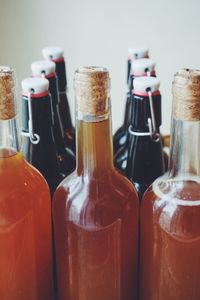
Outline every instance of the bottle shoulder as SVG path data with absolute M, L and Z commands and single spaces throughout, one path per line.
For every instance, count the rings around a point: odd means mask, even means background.
M 118 192 L 118 190 L 123 198 L 128 194 L 132 194 L 137 196 L 137 194 L 133 185 L 129 180 L 116 169 L 111 170 L 113 171 L 106 173 L 108 174 L 102 174 L 102 177 L 94 178 L 89 177 L 88 175 L 84 175 L 82 174 L 78 175 L 76 170 L 64 179 L 60 184 L 57 189 L 62 189 L 66 191 L 69 191 L 75 189 L 80 189 L 77 187 L 82 186 L 82 188 L 90 188 L 95 187 L 93 188 L 100 187 L 104 187 L 104 189 L 109 189 L 113 191 L 114 192 Z M 103 192 L 103 190 L 100 190 L 99 193 Z
M 164 231 L 178 239 L 189 239 L 193 236 L 200 237 L 200 192 L 200 178 L 196 177 L 191 177 L 187 179 L 179 177 L 175 178 L 170 178 L 168 173 L 157 179 L 149 188 L 144 195 L 141 206 L 141 218 L 142 226 L 146 226 L 151 227 L 152 222 Z
M 115 220 L 122 217 L 122 215 L 129 211 L 135 212 L 136 216 L 138 214 L 139 202 L 137 194 L 133 186 L 129 180 L 116 171 L 113 171 L 107 178 L 103 178 L 96 180 L 92 180 L 85 176 L 77 176 L 76 171 L 72 174 L 61 183 L 57 189 L 56 193 L 54 194 L 53 205 L 54 210 L 60 210 L 58 209 L 66 210 L 67 218 L 80 221 L 82 218 L 87 222 L 92 219 L 93 221 L 100 218 L 100 215 L 110 216 L 109 219 Z
M 46 181 L 42 175 L 38 170 L 25 160 L 21 152 L 20 152 L 15 155 L 11 157 L 4 159 L 0 159 L 0 177 L 4 178 L 5 179 L 1 181 L 2 188 L 8 186 L 9 182 L 12 182 L 12 189 L 21 189 L 25 194 L 25 192 L 29 193 L 32 191 L 39 192 L 40 190 L 46 193 L 47 194 L 49 194 L 49 189 Z M 7 177 L 7 185 L 3 185 L 3 181 L 4 183 Z

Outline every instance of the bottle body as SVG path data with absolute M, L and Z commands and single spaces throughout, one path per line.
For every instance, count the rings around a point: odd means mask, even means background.
M 1 225 L 0 242 L 1 246 L 0 259 L 1 270 L 0 275 L 0 298 L 3 300 L 23 300 L 27 299 L 34 300 L 53 299 L 52 263 L 51 218 L 50 197 L 47 185 L 41 175 L 23 159 L 22 154 L 8 148 L 4 148 L 0 150 L 0 185 L 1 195 L 0 199 L 1 211 Z
M 147 189 L 152 183 L 155 179 L 164 173 L 163 153 L 161 141 L 160 140 L 156 142 L 150 139 L 149 136 L 139 137 L 141 136 L 130 136 L 128 157 L 126 169 L 125 173 L 128 178 L 133 182 L 138 193 L 140 200 Z
M 200 208 L 199 200 L 200 190 L 200 183 L 195 181 L 170 180 L 166 181 L 166 175 L 163 180 L 154 184 L 145 194 L 141 205 L 141 250 L 140 273 L 140 300 L 170 300 L 174 299 L 181 300 L 191 299 L 196 300 L 200 297 L 199 279 L 200 275 Z M 174 192 L 178 190 L 178 195 Z
M 61 183 L 55 194 L 53 204 L 53 212 L 56 248 L 57 273 L 59 296 L 61 300 L 67 299 L 72 300 L 77 299 L 103 299 L 107 300 L 112 299 L 136 299 L 137 289 L 137 259 L 138 217 L 138 205 L 136 193 L 128 180 L 113 169 L 110 171 L 102 170 L 100 177 L 96 178 L 87 174 L 86 175 L 73 173 Z M 100 122 L 96 127 L 103 127 L 103 122 Z M 104 146 L 102 145 L 99 153 L 103 151 Z

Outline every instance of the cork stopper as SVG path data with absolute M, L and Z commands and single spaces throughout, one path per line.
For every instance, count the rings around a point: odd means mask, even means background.
M 84 116 L 89 116 L 98 117 L 103 116 L 109 113 L 110 108 L 109 103 L 109 92 L 110 84 L 109 73 L 106 68 L 91 66 L 87 67 L 81 67 L 75 72 L 74 83 L 75 92 L 77 100 L 77 106 L 78 114 Z
M 182 69 L 175 74 L 174 79 L 172 86 L 173 100 L 173 105 L 172 114 L 174 118 L 179 120 L 194 121 L 200 121 L 200 70 Z
M 6 120 L 14 118 L 16 116 L 15 97 L 15 82 L 14 71 L 12 68 L 5 66 L 0 66 L 0 120 Z

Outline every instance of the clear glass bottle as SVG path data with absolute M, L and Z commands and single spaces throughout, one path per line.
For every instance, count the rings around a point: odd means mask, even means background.
M 63 140 L 64 133 L 60 116 L 59 111 L 59 103 L 58 88 L 58 84 L 57 77 L 55 72 L 56 68 L 55 62 L 42 60 L 43 61 L 36 61 L 31 64 L 32 73 L 34 77 L 45 77 L 49 82 L 49 91 L 51 95 L 52 102 L 53 116 L 53 130 L 57 153 L 58 160 L 62 173 L 66 175 L 70 174 L 75 168 L 75 156 L 69 147 L 65 147 L 64 138 Z
M 106 69 L 98 67 L 82 67 L 75 72 L 75 92 L 77 100 L 77 166 L 76 171 L 64 180 L 59 186 L 55 193 L 53 201 L 53 216 L 55 232 L 56 252 L 58 287 L 60 300 L 85 300 L 103 300 L 113 299 L 118 300 L 136 300 L 137 288 L 137 250 L 138 228 L 138 214 L 139 206 L 137 193 L 131 183 L 114 168 L 113 163 L 111 126 L 111 112 L 109 96 L 109 74 Z
M 66 146 L 70 148 L 75 155 L 76 150 L 75 147 L 75 128 L 73 127 L 69 103 L 67 95 L 67 82 L 66 69 L 66 65 L 64 57 L 64 50 L 60 47 L 45 47 L 42 51 L 43 55 L 45 59 L 53 61 L 56 65 L 56 70 L 58 81 L 59 100 L 59 112 L 61 119 L 62 125 L 64 132 L 64 138 Z
M 173 103 L 169 168 L 169 172 L 155 181 L 144 195 L 141 206 L 141 233 L 140 237 L 141 241 L 140 266 L 140 300 L 187 300 L 189 299 L 196 300 L 200 299 L 200 287 L 199 283 L 200 273 L 200 154 L 200 71 L 183 69 L 175 74 L 173 85 Z
M 1 247 L 0 254 L 0 300 L 41 300 L 48 299 L 53 300 L 52 261 L 51 217 L 51 206 L 49 189 L 47 184 L 41 174 L 24 159 L 20 151 L 16 121 L 15 86 L 14 71 L 8 67 L 0 67 L 0 173 L 0 243 Z
M 131 102 L 130 97 L 130 91 L 132 79 L 131 76 L 131 66 L 132 62 L 138 59 L 144 58 L 148 58 L 149 56 L 149 52 L 148 48 L 142 47 L 138 47 L 136 48 L 129 48 L 128 50 L 127 71 L 127 88 L 126 103 L 125 107 L 124 120 L 122 125 L 115 133 L 113 137 L 113 142 L 114 154 L 125 144 L 126 140 L 126 135 L 127 129 L 130 123 L 129 124 L 130 118 L 130 106 Z

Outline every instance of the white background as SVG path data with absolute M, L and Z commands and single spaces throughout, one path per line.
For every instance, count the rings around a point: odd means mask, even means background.
M 122 1 L 114 0 L 56 0 L 0 0 L 0 65 L 12 65 L 16 70 L 20 89 L 20 83 L 22 79 L 30 75 L 30 63 L 35 60 L 41 59 L 41 50 L 43 46 L 58 45 L 65 49 L 65 56 L 67 64 L 67 73 L 69 84 L 69 96 L 72 113 L 74 118 L 73 73 L 79 65 L 100 65 L 108 68 L 111 76 L 112 86 L 113 129 L 115 130 L 122 122 L 125 101 L 126 85 L 126 70 L 127 48 L 131 46 L 143 45 L 150 47 L 150 55 L 157 63 L 157 74 L 161 81 L 161 91 L 163 98 L 163 122 L 162 131 L 166 133 L 170 127 L 171 101 L 171 83 L 173 79 L 173 75 L 180 67 L 192 67 L 197 68 L 200 64 L 200 0 L 150 0 L 146 1 L 126 0 Z

